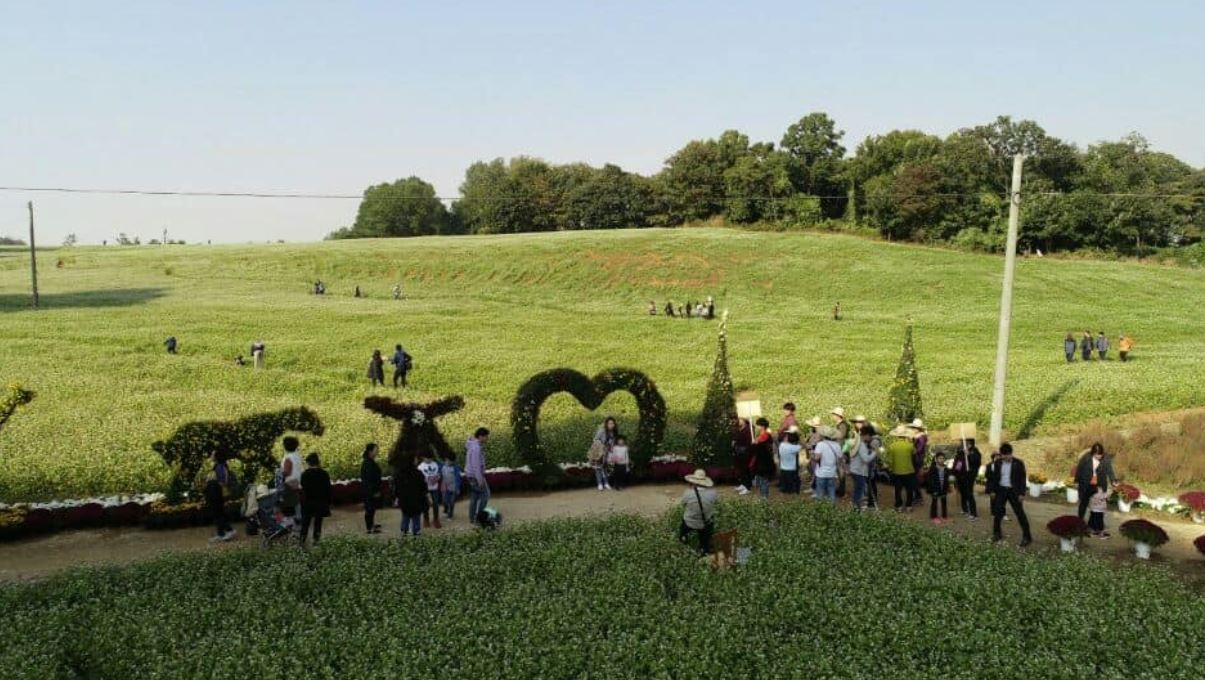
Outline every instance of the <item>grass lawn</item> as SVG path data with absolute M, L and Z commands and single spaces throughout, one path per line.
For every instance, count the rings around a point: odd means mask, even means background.
M 563 365 L 589 373 L 619 365 L 643 370 L 658 383 L 670 410 L 665 451 L 684 451 L 689 443 L 714 355 L 716 324 L 647 316 L 645 305 L 713 296 L 731 312 L 731 370 L 738 387 L 756 390 L 771 415 L 784 400 L 794 400 L 805 417 L 843 404 L 849 412 L 882 417 L 906 318 L 913 317 L 926 420 L 938 426 L 954 421 L 988 421 L 1002 260 L 995 257 L 873 242 L 845 236 L 680 229 L 358 241 L 295 245 L 72 248 L 47 252 L 40 261 L 44 310 L 27 310 L 28 259 L 17 250 L 0 253 L 0 382 L 19 381 L 39 394 L 0 432 L 0 499 L 8 501 L 163 489 L 170 474 L 149 445 L 191 419 L 229 418 L 301 404 L 313 407 L 329 426 L 325 437 L 305 443 L 323 452 L 334 476 L 354 476 L 365 440 L 391 441 L 396 429 L 359 405 L 370 391 L 365 374 L 370 350 L 403 343 L 417 361 L 408 398 L 463 394 L 466 410 L 440 422 L 444 434 L 456 445 L 481 424 L 493 429 L 490 465 L 518 464 L 509 440 L 509 403 L 520 383 L 536 372 Z M 1095 417 L 1205 404 L 1205 271 L 1047 258 L 1019 261 L 1007 425 L 1014 433 L 1042 432 Z M 543 439 L 564 460 L 582 460 L 591 432 L 601 418 L 560 394 L 545 409 Z M 1105 330 L 1113 343 L 1123 330 L 1138 340 L 1133 363 L 1064 364 L 1061 341 L 1067 329 Z M 268 370 L 237 369 L 231 360 L 259 337 L 267 343 Z M 601 407 L 634 432 L 635 407 L 631 397 L 618 394 Z M 168 356 L 161 345 L 168 334 L 180 338 L 181 355 Z M 327 297 L 308 294 L 315 278 L 328 282 Z M 388 290 L 401 280 L 407 300 L 391 301 Z M 846 319 L 834 323 L 829 311 L 839 299 Z M 368 299 L 350 296 L 358 284 Z
M 741 503 L 721 505 L 720 528 L 736 528 L 753 553 L 748 567 L 718 575 L 697 564 L 673 538 L 669 522 L 629 517 L 541 522 L 503 531 L 396 541 L 332 540 L 306 553 L 290 547 L 264 553 L 255 549 L 170 557 L 124 569 L 74 571 L 35 585 L 0 586 L 7 625 L 0 661 L 8 677 L 384 677 L 403 671 L 413 677 L 708 677 L 722 674 L 755 677 L 834 677 L 1197 677 L 1205 658 L 1199 635 L 1205 624 L 1205 600 L 1148 564 L 1120 570 L 1087 556 L 1044 557 L 966 540 L 876 515 L 860 515 L 813 504 Z

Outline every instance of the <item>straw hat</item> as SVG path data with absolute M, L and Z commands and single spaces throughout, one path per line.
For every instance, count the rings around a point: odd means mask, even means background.
M 840 438 L 840 434 L 837 429 L 829 426 L 826 426 L 819 428 L 818 433 L 822 438 L 830 440 L 836 440 Z
M 857 423 L 868 423 L 867 418 L 863 415 L 859 415 L 854 418 L 852 422 L 856 424 Z
M 791 434 L 799 434 L 800 431 L 798 427 L 794 425 L 791 425 L 786 431 L 786 433 Z
M 707 475 L 704 469 L 696 469 L 695 472 L 684 477 L 685 481 L 693 485 L 703 487 L 709 488 L 714 486 L 714 482 Z
M 902 424 L 897 426 L 889 432 L 889 436 L 907 438 L 911 439 L 917 437 L 917 431 L 911 428 L 911 426 Z
M 832 409 L 831 414 L 839 418 L 844 419 L 845 417 L 845 412 L 843 408 L 838 406 Z
M 926 431 L 922 420 L 918 418 L 912 421 L 907 427 L 920 431 Z
M 821 420 L 818 416 L 814 416 L 805 423 L 812 428 L 817 428 L 821 427 Z

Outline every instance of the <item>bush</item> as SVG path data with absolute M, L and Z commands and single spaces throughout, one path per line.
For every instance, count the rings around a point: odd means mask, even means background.
M 888 398 L 889 405 L 886 417 L 887 423 L 906 423 L 918 418 L 923 418 L 923 409 L 913 343 L 913 326 L 910 319 L 906 326 L 902 350 L 896 374 Z
M 691 460 L 700 467 L 711 465 L 729 465 L 732 461 L 733 449 L 732 442 L 738 419 L 735 406 L 733 383 L 728 369 L 727 352 L 727 315 L 725 311 L 720 323 L 717 352 L 694 439 L 691 448 Z
M 1197 453 L 1205 450 L 1205 413 L 1193 413 L 1182 418 L 1177 427 L 1165 428 L 1162 423 L 1152 423 L 1138 427 L 1127 436 L 1115 427 L 1103 422 L 1094 422 L 1085 427 L 1075 439 L 1072 448 L 1051 462 L 1073 464 L 1093 443 L 1100 442 L 1113 458 L 1114 468 L 1121 477 L 1181 488 L 1188 487 L 1205 482 L 1205 457 Z
M 1135 502 L 1141 495 L 1140 490 L 1134 485 L 1122 482 L 1117 484 L 1114 489 L 1119 499 L 1129 503 Z
M 1161 546 L 1169 540 L 1168 534 L 1159 526 L 1145 519 L 1134 519 L 1122 523 L 1119 528 L 1121 533 L 1132 541 L 1145 543 L 1153 547 Z
M 1190 491 L 1180 495 L 1178 499 L 1180 503 L 1188 507 L 1192 512 L 1197 513 L 1205 512 L 1205 492 L 1199 491 Z
M 1195 539 L 1193 543 L 1194 547 L 1202 554 L 1205 555 L 1205 533 Z
M 1088 535 L 1088 528 L 1086 523 L 1082 519 L 1077 516 L 1071 515 L 1062 515 L 1052 519 L 1047 525 L 1048 530 L 1057 537 L 1067 539 L 1079 538 Z

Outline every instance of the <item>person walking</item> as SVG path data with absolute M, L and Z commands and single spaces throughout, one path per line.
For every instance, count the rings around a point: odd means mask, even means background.
M 1098 487 L 1104 488 L 1107 493 L 1110 483 L 1115 484 L 1117 480 L 1112 464 L 1111 458 L 1107 456 L 1102 443 L 1096 442 L 1090 447 L 1089 451 L 1082 455 L 1077 463 L 1074 476 L 1074 480 L 1078 493 L 1079 500 L 1077 517 L 1083 520 L 1091 498 Z
M 378 445 L 374 442 L 370 442 L 365 447 L 362 457 L 362 463 L 360 469 L 361 494 L 364 508 L 364 522 L 367 534 L 381 533 L 381 526 L 375 523 L 375 516 L 377 509 L 381 507 L 382 495 L 381 491 L 382 473 L 380 466 L 376 460 L 379 450 Z
M 381 353 L 379 349 L 374 349 L 368 365 L 367 375 L 373 387 L 384 385 L 384 368 L 383 370 L 384 361 Z
M 417 537 L 421 535 L 422 517 L 428 506 L 429 496 L 425 479 L 417 467 L 412 454 L 407 454 L 402 457 L 399 467 L 394 470 L 394 485 L 399 507 L 402 513 L 401 536 L 411 535 Z
M 1120 361 L 1124 363 L 1128 361 L 1128 357 L 1135 344 L 1134 340 L 1130 337 L 1124 334 L 1119 337 L 1118 345 L 1119 347 L 1119 355 Z
M 912 441 L 915 432 L 902 424 L 888 433 L 893 439 L 887 444 L 884 462 L 891 477 L 894 490 L 894 508 L 896 512 L 910 512 L 915 503 L 916 472 L 913 463 L 914 447 Z
M 1023 535 L 1020 546 L 1025 547 L 1032 543 L 1029 523 L 1022 503 L 1022 499 L 1027 482 L 1026 468 L 1023 461 L 1014 457 L 1012 445 L 1004 442 L 999 449 L 999 458 L 989 465 L 987 472 L 987 491 L 992 497 L 993 530 L 992 542 L 1002 541 L 1001 526 L 1006 504 L 1012 508 Z
M 253 358 L 253 365 L 255 369 L 261 369 L 265 368 L 266 362 L 265 356 L 266 346 L 262 340 L 257 340 L 252 343 L 250 347 L 250 353 Z
M 1091 361 L 1094 347 L 1094 343 L 1091 331 L 1085 330 L 1080 342 L 1080 345 L 1082 360 L 1087 361 Z
M 691 487 L 685 491 L 682 497 L 683 515 L 678 534 L 680 542 L 686 544 L 691 533 L 699 533 L 699 555 L 704 556 L 710 554 L 710 543 L 714 528 L 714 522 L 717 500 L 717 494 L 713 488 L 714 484 L 703 469 L 699 469 L 683 478 Z
M 671 317 L 669 318 L 675 317 L 675 312 L 674 307 L 672 302 L 667 302 L 665 308 L 664 312 L 666 317 Z
M 954 459 L 953 470 L 956 485 L 959 495 L 961 513 L 970 521 L 978 521 L 977 505 L 974 495 L 975 484 L 982 461 L 982 456 L 973 439 L 968 439 L 963 441 Z
M 1073 363 L 1077 346 L 1077 343 L 1071 331 L 1068 331 L 1066 336 L 1064 339 L 1064 350 L 1067 363 Z
M 617 422 L 614 417 L 608 416 L 596 431 L 587 455 L 587 459 L 593 470 L 598 491 L 611 490 L 606 468 L 608 458 L 619 437 Z
M 225 493 L 229 490 L 231 497 L 237 492 L 235 479 L 227 464 L 227 454 L 216 450 L 211 456 L 213 469 L 206 481 L 204 492 L 206 507 L 214 521 L 216 533 L 210 542 L 229 541 L 236 537 L 236 533 L 231 526 L 225 512 Z
M 466 440 L 466 460 L 464 473 L 469 485 L 470 496 L 469 507 L 469 514 L 470 524 L 477 524 L 478 514 L 485 509 L 490 498 L 490 491 L 486 476 L 486 469 L 485 446 L 491 433 L 487 428 L 478 427 L 473 436 Z
M 757 431 L 751 451 L 754 478 L 753 483 L 763 500 L 768 500 L 770 483 L 776 467 L 774 461 L 773 438 L 770 433 L 768 420 L 763 417 L 756 420 Z
M 800 442 L 798 427 L 793 426 L 785 432 L 783 440 L 778 447 L 780 489 L 783 493 L 799 495 L 801 486 L 799 472 L 799 456 L 802 449 Z
M 306 459 L 308 467 L 301 475 L 302 498 L 301 502 L 302 514 L 300 540 L 300 545 L 304 547 L 311 527 L 313 527 L 312 539 L 315 546 L 319 543 L 322 533 L 323 518 L 330 516 L 332 497 L 332 490 L 330 476 L 321 466 L 318 453 L 310 453 Z
M 842 464 L 841 444 L 839 442 L 839 432 L 835 427 L 824 426 L 819 429 L 819 433 L 822 439 L 816 446 L 814 455 L 816 483 L 816 496 L 818 500 L 835 503 L 838 478 L 841 472 Z
M 941 524 L 948 521 L 948 512 L 947 501 L 950 485 L 950 474 L 946 464 L 945 453 L 939 452 L 935 454 L 933 463 L 927 472 L 927 483 L 931 497 L 930 506 L 930 519 L 935 524 Z M 937 514 L 940 505 L 940 518 Z
M 395 284 L 392 289 L 392 296 L 395 301 L 400 300 L 402 296 L 402 290 L 400 284 Z
M 1099 359 L 1101 361 L 1107 361 L 1107 354 L 1110 347 L 1109 342 L 1104 332 L 1105 331 L 1100 331 L 1096 340 L 1095 346 L 1098 353 Z
M 851 454 L 849 468 L 849 473 L 853 480 L 853 486 L 852 505 L 855 511 L 863 511 L 863 502 L 867 497 L 867 491 L 874 484 L 874 480 L 871 476 L 873 468 L 878 458 L 878 450 L 881 446 L 881 441 L 876 444 L 877 436 L 872 426 L 865 424 L 861 429 L 857 443 Z M 872 500 L 871 507 L 876 506 Z
M 443 496 L 443 510 L 448 521 L 453 519 L 455 504 L 461 490 L 462 469 L 457 465 L 454 455 L 451 451 L 447 451 L 441 469 Z
M 178 342 L 175 336 L 169 336 L 164 343 L 167 353 L 172 354 L 177 354 Z
M 407 377 L 412 365 L 412 357 L 406 352 L 401 344 L 395 344 L 395 350 L 390 361 L 394 368 L 392 379 L 394 388 L 397 389 L 399 385 L 403 388 L 407 387 Z

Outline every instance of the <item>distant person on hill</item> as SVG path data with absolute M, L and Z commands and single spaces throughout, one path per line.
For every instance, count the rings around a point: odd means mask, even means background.
M 485 509 L 490 498 L 490 491 L 486 476 L 486 468 L 485 447 L 491 432 L 486 428 L 480 426 L 466 442 L 466 460 L 464 473 L 469 485 L 470 494 L 469 509 L 469 519 L 471 524 L 476 524 L 478 514 Z
M 326 291 L 326 287 L 324 282 L 318 281 L 318 295 L 325 295 Z
M 710 320 L 715 318 L 715 305 L 713 300 L 709 296 L 706 308 L 706 318 Z
M 381 526 L 375 523 L 376 510 L 381 507 L 382 501 L 381 485 L 382 481 L 382 471 L 376 459 L 379 449 L 376 443 L 370 442 L 366 446 L 362 456 L 362 461 L 360 472 L 361 493 L 364 507 L 364 521 L 367 533 L 371 534 L 380 533 Z
M 689 316 L 680 304 L 677 309 L 677 316 L 680 318 L 688 318 Z
M 1075 469 L 1074 478 L 1079 498 L 1077 517 L 1084 519 L 1090 498 L 1097 488 L 1103 488 L 1107 491 L 1110 483 L 1116 484 L 1117 480 L 1111 460 L 1106 454 L 1104 447 L 1100 442 L 1095 442 L 1090 448 L 1078 461 Z
M 694 473 L 684 476 L 685 481 L 691 486 L 682 496 L 683 516 L 679 529 L 679 539 L 684 545 L 692 532 L 699 534 L 699 555 L 706 555 L 710 553 L 710 543 L 713 532 L 717 500 L 717 495 L 713 488 L 714 484 L 703 469 L 697 469 Z
M 206 481 L 204 494 L 207 508 L 215 523 L 216 533 L 210 542 L 227 541 L 233 539 L 236 535 L 226 516 L 225 509 L 225 498 L 224 494 L 227 490 L 233 496 L 236 491 L 236 481 L 227 464 L 227 457 L 223 452 L 215 451 L 212 455 L 213 469 Z
M 950 487 L 950 476 L 944 453 L 939 452 L 934 455 L 934 460 L 927 473 L 927 485 L 931 496 L 930 509 L 930 518 L 933 523 L 940 524 L 948 522 L 948 514 L 947 499 Z M 937 514 L 940 504 L 940 516 Z
M 442 477 L 439 464 L 431 454 L 422 455 L 418 468 L 423 477 L 431 500 L 423 514 L 423 528 L 428 528 L 433 525 L 437 529 L 442 528 L 439 519 L 440 507 L 442 503 Z
M 313 545 L 317 545 L 321 539 L 323 519 L 329 516 L 332 499 L 332 487 L 329 474 L 321 467 L 318 453 L 311 453 L 306 458 L 307 468 L 301 477 L 302 498 L 301 502 L 302 512 L 300 546 L 305 547 L 307 536 L 312 526 Z
M 408 454 L 399 461 L 399 466 L 394 471 L 394 487 L 402 517 L 401 532 L 402 536 L 410 534 L 417 538 L 421 534 L 422 517 L 428 506 L 429 498 L 425 479 L 415 464 L 413 456 Z
M 177 354 L 177 348 L 178 344 L 177 340 L 175 336 L 169 336 L 164 343 L 167 353 L 172 354 Z
M 977 521 L 977 505 L 974 493 L 978 472 L 982 464 L 982 456 L 973 439 L 962 440 L 959 450 L 954 457 L 953 471 L 960 500 L 960 508 L 962 515 L 967 517 L 968 521 Z
M 266 348 L 265 344 L 262 340 L 258 340 L 253 342 L 250 348 L 250 353 L 253 358 L 254 369 L 263 369 L 265 366 L 265 356 Z
M 412 357 L 403 349 L 402 345 L 397 344 L 390 361 L 394 368 L 393 377 L 393 387 L 396 389 L 399 385 L 403 388 L 407 387 L 407 377 L 412 365 Z
M 697 303 L 695 309 L 695 316 L 698 318 L 705 318 L 706 311 L 703 303 Z
M 665 316 L 670 317 L 675 317 L 675 311 L 672 302 L 667 302 L 665 308 Z
M 1133 339 L 1123 333 L 1119 339 L 1119 354 L 1121 362 L 1128 362 L 1128 357 L 1135 344 Z
M 684 306 L 685 308 L 685 317 L 689 319 L 692 317 L 693 311 L 693 307 L 691 302 L 687 301 Z
M 1080 342 L 1081 356 L 1084 361 L 1090 361 L 1092 358 L 1092 354 L 1095 344 L 1090 331 L 1085 330 Z
M 1007 503 L 1011 507 L 1023 533 L 1021 548 L 1029 545 L 1032 541 L 1028 520 L 1022 504 L 1022 499 L 1027 483 L 1026 469 L 1023 461 L 1014 457 L 1011 444 L 1005 442 L 999 449 L 1000 457 L 987 468 L 987 492 L 992 495 L 993 529 L 992 542 L 1002 541 L 1001 523 Z
M 833 309 L 833 321 L 841 321 L 841 308 L 839 300 L 835 305 Z
M 657 307 L 655 301 L 649 301 L 648 310 L 648 314 L 651 316 L 657 316 Z
M 1064 350 L 1067 363 L 1073 363 L 1077 346 L 1077 342 L 1074 337 L 1071 331 L 1068 331 L 1064 339 Z
M 374 349 L 368 365 L 367 375 L 373 387 L 378 385 L 383 386 L 384 382 L 384 361 L 379 349 Z
M 1104 361 L 1107 359 L 1107 355 L 1110 345 L 1104 331 L 1100 331 L 1095 344 L 1100 361 Z
M 394 300 L 400 300 L 402 296 L 402 290 L 400 285 L 395 284 L 392 289 L 392 295 Z
M 774 459 L 774 442 L 769 430 L 769 421 L 763 417 L 756 420 L 757 428 L 751 451 L 754 478 L 753 482 L 763 500 L 768 500 L 770 483 L 774 475 L 776 467 Z
M 360 287 L 357 284 L 354 289 L 354 297 L 357 298 L 361 298 L 362 296 Z
M 243 355 L 237 355 L 234 360 L 235 366 L 240 367 L 245 367 L 246 363 L 244 359 Z

